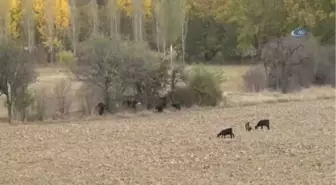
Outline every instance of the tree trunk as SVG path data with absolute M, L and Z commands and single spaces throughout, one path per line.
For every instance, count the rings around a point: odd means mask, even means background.
M 107 111 L 110 112 L 111 112 L 110 107 L 111 109 L 110 104 L 110 95 L 108 89 L 109 89 L 109 85 L 110 81 L 108 77 L 105 78 L 105 82 L 104 86 L 105 84 L 104 91 L 104 102 L 106 106 Z
M 93 33 L 96 34 L 98 33 L 98 15 L 97 4 L 95 0 L 91 0 L 91 8 L 93 20 Z
M 183 42 L 181 43 L 182 45 L 182 61 L 184 65 L 185 61 L 185 40 L 187 35 L 188 29 L 188 19 L 187 17 L 182 26 L 181 40 Z
M 164 39 L 163 44 L 163 53 L 165 59 L 166 56 L 166 41 Z
M 34 26 L 31 20 L 28 20 L 28 24 L 27 22 L 28 26 L 28 49 L 30 54 L 34 49 L 34 43 L 35 45 L 34 40 L 35 40 L 34 37 Z
M 138 18 L 139 22 L 139 39 L 142 43 L 143 40 L 143 36 L 142 23 L 142 12 L 139 12 Z
M 76 26 L 77 11 L 76 7 L 75 2 L 74 0 L 71 0 L 71 5 L 72 3 L 71 10 L 71 18 L 72 24 L 71 22 L 72 36 L 72 43 L 73 51 L 73 55 L 76 56 L 77 50 L 77 43 Z
M 12 104 L 13 103 L 12 100 L 12 95 L 11 86 L 7 81 L 7 92 L 6 97 L 7 103 L 8 119 L 9 124 L 13 123 L 12 122 L 12 115 L 13 111 Z
M 157 50 L 160 54 L 160 35 L 159 22 L 157 17 L 156 20 L 156 40 Z

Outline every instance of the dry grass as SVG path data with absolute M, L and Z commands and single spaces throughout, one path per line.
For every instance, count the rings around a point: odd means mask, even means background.
M 309 101 L 258 105 L 239 108 L 196 110 L 186 110 L 179 112 L 125 118 L 107 117 L 99 121 L 78 122 L 61 124 L 41 125 L 1 126 L 0 133 L 0 184 L 16 185 L 23 184 L 27 185 L 46 184 L 101 184 L 154 184 L 177 185 L 217 184 L 294 185 L 306 185 L 310 184 L 329 185 L 335 183 L 335 107 L 334 100 L 315 100 Z M 271 118 L 271 130 L 246 132 L 244 128 L 244 123 L 249 120 L 254 124 L 260 118 Z M 231 125 L 236 135 L 235 139 L 219 139 L 214 136 L 222 129 Z
M 225 96 L 227 101 L 222 103 L 226 106 L 241 106 L 258 104 L 265 103 L 287 102 L 296 101 L 303 101 L 321 99 L 335 99 L 335 88 L 334 88 L 327 86 L 324 86 L 320 87 L 312 87 L 296 92 L 287 94 L 283 94 L 278 92 L 266 92 L 268 91 L 257 93 L 253 93 L 231 92 L 224 92 L 224 98 Z
M 245 72 L 252 66 L 249 65 L 208 65 L 207 67 L 212 70 L 219 70 L 223 72 L 223 76 L 225 80 L 221 87 L 222 89 L 226 91 L 233 92 L 242 91 L 244 82 L 242 77 Z

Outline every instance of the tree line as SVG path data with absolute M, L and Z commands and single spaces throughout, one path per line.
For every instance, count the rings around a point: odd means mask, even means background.
M 25 45 L 31 51 L 40 51 L 42 61 L 55 62 L 57 53 L 61 51 L 71 51 L 75 56 L 79 43 L 88 39 L 91 35 L 99 33 L 108 36 L 119 34 L 130 39 L 148 43 L 151 49 L 164 53 L 173 45 L 178 57 L 189 62 L 197 61 L 206 62 L 216 62 L 216 56 L 219 56 L 219 60 L 228 59 L 234 59 L 238 57 L 260 55 L 261 49 L 268 41 L 287 35 L 296 27 L 301 26 L 306 27 L 323 44 L 335 44 L 335 0 L 304 0 L 300 1 L 290 0 L 151 0 L 10 0 L 1 2 L 0 19 L 1 38 L 6 42 L 13 40 Z

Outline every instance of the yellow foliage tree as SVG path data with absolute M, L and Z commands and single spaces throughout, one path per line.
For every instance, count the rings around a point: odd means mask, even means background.
M 35 0 L 33 8 L 33 10 L 35 14 L 36 27 L 37 31 L 38 39 L 39 41 L 43 41 L 46 40 L 45 29 L 46 31 L 46 24 L 45 13 L 44 4 L 44 0 Z
M 122 11 L 123 10 L 126 14 L 127 16 L 131 16 L 133 14 L 134 8 L 133 3 L 132 5 L 132 0 L 118 0 L 118 5 Z M 145 15 L 147 18 L 151 18 L 152 14 L 152 0 L 144 0 L 144 10 Z
M 145 15 L 147 18 L 151 18 L 152 16 L 152 0 L 144 0 Z
M 10 9 L 10 21 L 9 32 L 11 36 L 13 39 L 17 39 L 20 37 L 20 33 L 21 27 L 20 23 L 22 19 L 22 11 L 21 0 L 11 0 Z
M 55 25 L 56 23 L 56 29 L 61 30 L 67 29 L 69 25 L 70 19 L 70 15 L 69 4 L 68 0 L 56 0 L 56 20 Z

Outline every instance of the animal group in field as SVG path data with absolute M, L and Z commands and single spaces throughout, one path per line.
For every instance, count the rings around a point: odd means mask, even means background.
M 166 96 L 159 98 L 159 102 L 153 105 L 147 103 L 147 109 L 151 109 L 153 106 L 155 109 L 158 113 L 162 113 L 167 107 L 168 103 L 167 102 L 167 96 Z M 126 99 L 122 101 L 122 105 L 125 107 L 131 108 L 135 110 L 136 110 L 137 106 L 142 104 L 141 102 L 134 99 Z M 217 135 L 218 138 L 224 138 L 228 135 L 231 139 L 235 137 L 235 134 L 233 133 L 233 129 L 230 127 L 220 131 Z M 264 127 L 270 130 L 270 123 L 269 119 L 263 119 L 259 121 L 258 122 L 254 127 L 256 131 L 259 128 L 263 129 Z M 99 115 L 103 115 L 107 110 L 107 107 L 105 103 L 99 102 L 97 106 L 98 112 Z M 171 102 L 171 107 L 175 108 L 177 110 L 181 110 L 182 107 L 180 103 L 175 102 Z M 250 126 L 250 122 L 246 122 L 244 126 L 245 126 L 245 130 L 249 132 L 252 131 L 252 126 Z
M 137 106 L 140 105 L 145 105 L 147 108 L 149 110 L 153 108 L 157 111 L 156 112 L 160 113 L 164 112 L 164 109 L 167 109 L 169 104 L 174 108 L 179 111 L 182 109 L 182 105 L 178 102 L 176 102 L 172 100 L 170 101 L 172 102 L 168 103 L 169 99 L 168 95 L 165 96 L 157 98 L 157 100 L 158 101 L 149 103 L 150 102 L 145 103 L 137 100 L 137 99 L 131 97 L 123 99 L 120 104 L 124 107 L 129 108 L 135 110 L 137 110 Z M 96 107 L 97 111 L 99 115 L 103 115 L 108 109 L 105 103 L 101 102 L 99 102 Z
M 235 136 L 233 132 L 233 130 L 230 126 L 230 128 L 227 128 L 220 131 L 217 135 L 217 137 L 220 137 L 225 138 L 225 136 L 230 136 L 230 138 L 234 138 Z M 255 126 L 255 130 L 257 130 L 259 128 L 263 129 L 264 127 L 268 129 L 269 131 L 270 129 L 270 123 L 269 119 L 263 119 L 259 121 Z M 249 132 L 253 129 L 252 128 L 250 125 L 250 122 L 247 122 L 245 125 L 245 130 Z

